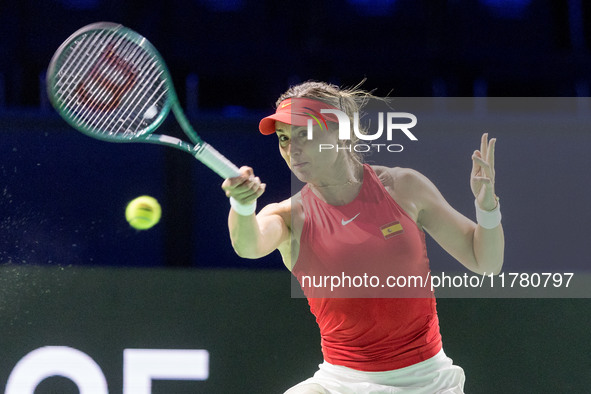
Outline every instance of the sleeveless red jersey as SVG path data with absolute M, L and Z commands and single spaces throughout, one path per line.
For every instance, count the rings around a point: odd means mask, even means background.
M 414 276 L 428 277 L 429 263 L 426 252 L 425 235 L 389 194 L 369 165 L 364 165 L 364 179 L 359 195 L 350 203 L 342 206 L 332 206 L 320 200 L 306 184 L 301 193 L 305 218 L 300 243 L 299 255 L 292 272 L 299 281 L 320 329 L 322 351 L 326 362 L 364 371 L 384 371 L 402 368 L 425 360 L 435 355 L 442 347 L 435 301 L 431 289 L 426 289 L 430 296 L 408 297 L 414 293 L 387 293 L 391 289 L 386 283 L 388 274 L 395 278 Z M 331 289 L 338 279 L 343 288 Z M 367 278 L 374 278 L 370 284 Z M 392 294 L 403 295 L 395 298 Z

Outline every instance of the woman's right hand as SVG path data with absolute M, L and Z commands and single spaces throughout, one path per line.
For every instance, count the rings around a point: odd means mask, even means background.
M 260 182 L 259 177 L 255 177 L 252 167 L 243 166 L 239 169 L 240 173 L 240 176 L 226 179 L 222 184 L 222 189 L 224 190 L 227 197 L 232 197 L 241 204 L 249 204 L 253 202 L 265 192 L 266 184 Z

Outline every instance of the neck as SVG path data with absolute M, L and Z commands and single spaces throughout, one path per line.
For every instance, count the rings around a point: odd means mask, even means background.
M 363 166 L 360 162 L 355 162 L 351 165 L 345 166 L 326 181 L 320 181 L 307 184 L 318 197 L 325 202 L 332 205 L 344 205 L 352 202 L 359 193 L 363 182 Z

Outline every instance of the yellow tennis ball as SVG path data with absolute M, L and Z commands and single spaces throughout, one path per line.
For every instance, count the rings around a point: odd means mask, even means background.
M 150 196 L 140 196 L 129 202 L 125 211 L 126 220 L 129 222 L 130 226 L 138 230 L 145 230 L 149 229 L 158 223 L 161 217 L 161 207 L 157 200 Z

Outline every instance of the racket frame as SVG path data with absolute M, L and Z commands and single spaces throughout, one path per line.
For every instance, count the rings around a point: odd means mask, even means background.
M 171 75 L 163 58 L 157 49 L 145 38 L 138 33 L 120 24 L 109 22 L 96 22 L 78 30 L 62 43 L 53 56 L 48 67 L 46 83 L 48 96 L 52 105 L 57 111 L 72 127 L 90 137 L 110 142 L 124 143 L 129 142 L 142 142 L 163 145 L 187 152 L 205 164 L 224 178 L 240 175 L 238 168 L 208 144 L 202 140 L 190 123 L 181 106 L 173 84 Z M 97 30 L 113 32 L 113 37 L 122 37 L 139 46 L 150 55 L 154 57 L 162 72 L 162 78 L 166 85 L 167 95 L 163 105 L 156 118 L 147 127 L 137 134 L 132 133 L 120 135 L 97 133 L 87 126 L 75 121 L 65 104 L 57 98 L 55 79 L 61 70 L 64 58 L 70 56 L 69 48 L 85 35 Z M 160 126 L 169 114 L 171 110 L 184 133 L 188 137 L 192 144 L 172 136 L 153 133 Z

